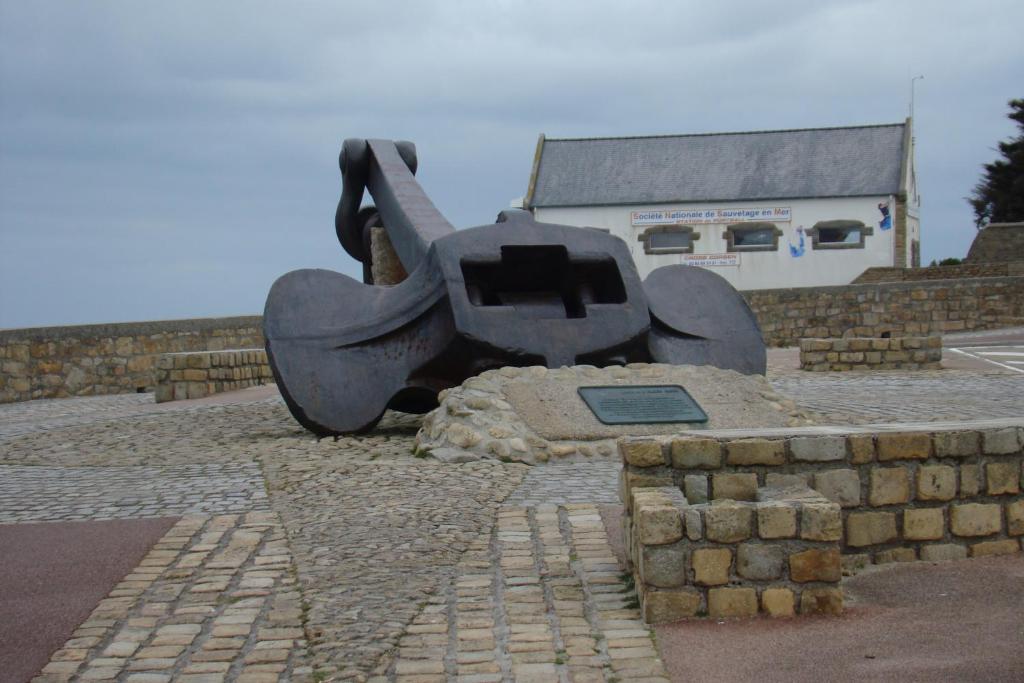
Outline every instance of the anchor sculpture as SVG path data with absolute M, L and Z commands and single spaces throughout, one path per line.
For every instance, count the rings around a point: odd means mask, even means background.
M 437 393 L 485 370 L 503 366 L 591 364 L 597 366 L 643 362 L 712 365 L 749 374 L 765 372 L 766 351 L 755 319 L 742 297 L 721 277 L 701 268 L 677 265 L 658 268 L 642 283 L 624 241 L 599 230 L 536 222 L 528 211 L 501 211 L 495 224 L 457 231 L 438 211 L 413 177 L 418 163 L 413 143 L 351 139 L 344 142 L 340 158 L 343 187 L 335 221 L 339 241 L 349 254 L 364 264 L 364 283 L 328 270 L 306 269 L 287 273 L 273 284 L 263 313 L 266 349 L 277 384 L 292 414 L 305 427 L 320 436 L 371 430 L 387 408 L 420 414 L 437 406 Z M 370 264 L 370 230 L 382 224 L 408 277 L 394 286 L 374 285 Z M 369 190 L 376 207 L 360 207 L 365 188 Z

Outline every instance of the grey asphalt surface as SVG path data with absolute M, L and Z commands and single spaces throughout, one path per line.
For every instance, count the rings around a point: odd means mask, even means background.
M 26 683 L 47 664 L 53 652 L 62 646 L 93 609 L 121 579 L 136 567 L 150 548 L 176 522 L 176 518 L 0 525 L 0 683 Z

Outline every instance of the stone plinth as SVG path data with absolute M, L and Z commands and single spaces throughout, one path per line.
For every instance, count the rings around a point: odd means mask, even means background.
M 821 339 L 800 339 L 800 362 L 802 370 L 821 371 L 937 369 L 941 368 L 942 350 L 941 336 L 935 335 L 924 337 L 861 338 Z
M 226 391 L 230 391 L 274 382 L 265 349 L 223 350 L 225 351 L 163 354 L 157 358 L 155 399 L 158 403 L 167 401 L 199 398 Z
M 595 457 L 615 457 L 615 439 L 625 435 L 668 435 L 688 427 L 681 424 L 602 425 L 578 395 L 579 386 L 682 385 L 708 414 L 709 423 L 688 425 L 690 429 L 749 427 L 779 427 L 811 424 L 811 418 L 798 410 L 793 402 L 776 393 L 762 375 L 747 375 L 708 366 L 674 366 L 659 364 L 631 364 L 624 367 L 596 368 L 588 365 L 550 369 L 542 367 L 517 368 L 509 367 L 488 371 L 467 380 L 460 386 L 441 392 L 439 408 L 427 415 L 417 438 L 417 450 L 439 458 L 459 460 L 489 458 L 533 464 L 550 460 L 582 460 Z

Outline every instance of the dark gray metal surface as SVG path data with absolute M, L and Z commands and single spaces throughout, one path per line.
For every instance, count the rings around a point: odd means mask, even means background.
M 363 283 L 326 270 L 298 270 L 280 277 L 270 290 L 264 314 L 264 330 L 270 363 L 288 407 L 299 422 L 320 436 L 372 429 L 386 408 L 422 413 L 437 405 L 437 393 L 485 370 L 505 366 L 593 364 L 603 366 L 633 362 L 706 363 L 747 373 L 764 373 L 765 351 L 756 322 L 743 300 L 724 279 L 708 271 L 681 266 L 659 269 L 642 283 L 623 241 L 594 229 L 536 223 L 528 212 L 502 211 L 496 223 L 456 232 L 427 198 L 413 176 L 417 161 L 412 143 L 347 140 L 340 159 L 344 185 L 336 217 L 336 231 L 344 249 L 366 265 L 370 259 L 368 230 L 382 222 L 409 277 L 396 286 L 375 286 L 365 266 Z M 360 209 L 364 189 L 369 189 L 377 207 Z

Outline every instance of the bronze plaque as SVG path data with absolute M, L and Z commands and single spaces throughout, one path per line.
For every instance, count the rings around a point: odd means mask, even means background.
M 709 417 L 681 385 L 614 385 L 579 387 L 578 392 L 599 421 L 607 425 L 630 424 L 678 423 L 705 423 Z

